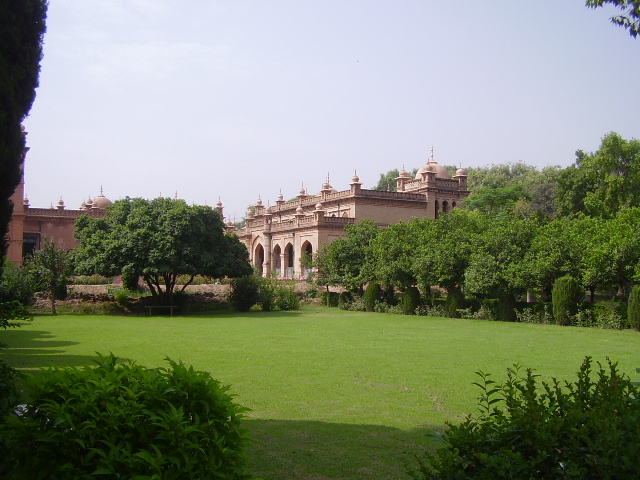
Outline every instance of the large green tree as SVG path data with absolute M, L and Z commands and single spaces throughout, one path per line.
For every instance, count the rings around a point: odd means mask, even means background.
M 76 270 L 80 273 L 99 273 L 109 275 L 119 274 L 124 270 L 141 276 L 159 303 L 170 305 L 178 275 L 192 276 L 181 289 L 189 285 L 194 276 L 200 274 L 217 278 L 249 275 L 252 271 L 248 259 L 248 251 L 234 234 L 225 235 L 223 223 L 219 214 L 208 206 L 189 206 L 182 200 L 159 198 L 151 200 L 126 198 L 108 207 L 105 219 L 95 219 L 85 215 L 77 219 L 75 235 L 80 245 L 75 254 Z
M 601 7 L 604 5 L 610 5 L 622 10 L 624 14 L 611 17 L 611 22 L 616 25 L 621 26 L 629 31 L 630 35 L 636 38 L 640 31 L 640 1 L 636 0 L 586 0 L 586 6 L 593 8 Z
M 28 114 L 35 99 L 35 90 L 38 86 L 43 39 L 46 28 L 45 23 L 48 4 L 46 0 L 20 0 L 12 1 L 6 0 L 0 2 L 0 256 L 4 255 L 7 247 L 6 236 L 12 212 L 12 205 L 10 199 L 21 178 L 21 167 L 25 146 L 25 137 L 20 125 Z
M 613 218 L 622 208 L 640 206 L 640 149 L 640 139 L 626 140 L 613 131 L 603 138 L 599 149 L 594 153 L 588 154 L 581 150 L 576 151 L 576 162 L 570 167 L 562 171 L 558 178 L 558 213 L 563 216 L 579 213 L 606 218 Z

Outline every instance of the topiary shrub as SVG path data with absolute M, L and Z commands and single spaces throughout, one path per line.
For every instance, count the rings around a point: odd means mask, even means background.
M 405 315 L 414 315 L 416 312 L 416 310 L 420 304 L 420 292 L 416 287 L 410 286 L 405 291 L 401 299 L 401 303 L 402 311 Z
M 233 402 L 232 395 L 206 372 L 199 371 L 168 359 L 169 368 L 148 369 L 132 362 L 118 363 L 116 356 L 100 356 L 95 367 L 48 369 L 24 382 L 29 399 L 20 416 L 12 415 L 0 428 L 0 437 L 6 439 L 5 463 L 0 475 L 4 479 L 32 478 L 56 480 L 95 478 L 183 479 L 208 478 L 243 479 L 250 478 L 246 470 L 243 450 L 246 440 L 240 421 L 246 410 Z
M 238 311 L 243 312 L 248 311 L 259 302 L 259 288 L 260 278 L 253 275 L 248 275 L 250 276 L 240 277 L 232 280 L 232 291 L 229 297 L 230 304 Z
M 367 286 L 363 298 L 364 307 L 367 312 L 372 312 L 375 310 L 375 306 L 378 301 L 380 301 L 382 292 L 379 282 L 370 282 Z
M 122 286 L 126 289 L 130 291 L 137 291 L 139 288 L 139 275 L 137 271 L 136 273 L 131 265 L 126 265 L 122 270 L 121 274 Z
M 450 289 L 447 295 L 446 300 L 446 310 L 448 318 L 459 318 L 460 314 L 459 310 L 464 308 L 464 295 L 459 287 L 455 287 Z
M 574 277 L 568 276 L 558 278 L 554 283 L 552 290 L 552 303 L 553 313 L 556 324 L 566 326 L 571 324 L 571 317 L 577 313 L 578 308 L 578 304 L 584 296 L 584 292 L 579 283 Z
M 631 291 L 628 301 L 628 310 L 627 308 L 628 320 L 631 328 L 632 328 L 640 331 L 640 285 L 634 285 Z
M 508 370 L 507 380 L 501 385 L 490 379 L 490 375 L 479 372 L 480 381 L 474 384 L 482 389 L 479 404 L 481 414 L 475 417 L 470 416 L 460 424 L 448 424 L 443 438 L 444 446 L 426 455 L 426 460 L 419 459 L 420 466 L 412 473 L 414 479 L 545 479 L 575 478 L 588 479 L 640 478 L 640 464 L 637 460 L 637 447 L 640 443 L 640 391 L 626 376 L 618 372 L 616 364 L 609 361 L 606 367 L 599 365 L 595 380 L 591 378 L 591 358 L 587 357 L 582 364 L 575 382 L 561 382 L 553 378 L 550 384 L 542 381 L 542 389 L 537 384 L 537 376 L 528 368 L 524 377 L 520 376 L 518 367 Z

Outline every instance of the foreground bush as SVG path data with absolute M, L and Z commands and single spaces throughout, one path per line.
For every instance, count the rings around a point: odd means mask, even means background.
M 606 368 L 599 364 L 596 379 L 592 379 L 591 359 L 587 356 L 578 373 L 578 380 L 573 383 L 552 380 L 551 384 L 542 381 L 542 388 L 538 387 L 535 376 L 529 368 L 524 377 L 519 376 L 518 367 L 508 370 L 508 379 L 501 385 L 489 379 L 489 374 L 477 372 L 482 382 L 476 383 L 482 390 L 479 405 L 481 413 L 478 417 L 469 417 L 459 425 L 448 424 L 448 430 L 444 436 L 445 446 L 420 461 L 420 469 L 412 473 L 415 479 L 453 479 L 574 478 L 587 479 L 640 478 L 640 464 L 637 460 L 637 449 L 640 444 L 640 402 L 638 388 L 609 361 Z
M 0 438 L 6 439 L 0 467 L 0 477 L 4 479 L 82 479 L 86 478 L 187 479 L 221 478 L 228 479 L 249 479 L 245 469 L 243 451 L 246 436 L 238 423 L 245 410 L 234 403 L 227 387 L 222 386 L 208 374 L 169 360 L 170 368 L 149 369 L 132 363 L 117 364 L 117 359 L 112 355 L 98 358 L 97 366 L 80 369 L 50 369 L 30 378 L 24 385 L 30 399 L 21 416 L 12 415 L 0 427 Z

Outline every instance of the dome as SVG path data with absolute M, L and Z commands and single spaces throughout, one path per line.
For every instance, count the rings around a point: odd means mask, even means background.
M 358 173 L 354 173 L 354 176 L 352 178 L 352 183 L 359 183 L 359 179 L 360 180 L 357 174 Z
M 248 211 L 247 209 L 246 217 L 250 219 L 254 217 L 254 214 L 252 210 L 250 208 Z
M 263 203 L 261 199 L 262 198 L 258 198 L 257 203 L 256 201 L 256 206 L 262 206 L 263 204 Z
M 447 179 L 451 178 L 449 173 L 447 169 L 443 166 L 434 161 L 429 161 L 428 163 L 418 170 L 415 179 L 421 179 L 423 173 L 432 172 L 436 172 L 436 178 Z
M 29 199 L 25 196 L 23 200 L 23 206 L 27 207 L 31 206 L 30 205 Z
M 299 192 L 299 195 L 302 196 L 306 196 L 306 192 L 304 188 L 301 188 Z
M 217 207 L 222 207 L 223 205 L 221 201 L 219 200 L 216 204 Z
M 103 195 L 101 194 L 94 199 L 93 203 L 92 208 L 99 208 L 104 209 L 108 206 L 112 204 L 113 202 Z
M 408 178 L 410 176 L 408 172 L 403 168 L 399 173 L 399 178 Z
M 267 206 L 264 213 L 266 214 L 264 215 L 270 215 L 272 214 L 272 210 L 271 206 Z
M 460 168 L 456 170 L 456 176 L 466 176 L 466 173 L 464 169 Z
M 300 206 L 299 205 L 296 209 L 296 214 L 301 215 L 299 214 L 303 214 L 303 208 Z
M 319 201 L 315 206 L 315 210 L 318 211 L 318 210 L 322 210 L 323 208 L 322 204 Z
M 277 201 L 281 202 L 284 201 L 284 198 L 282 193 L 279 193 L 277 199 Z

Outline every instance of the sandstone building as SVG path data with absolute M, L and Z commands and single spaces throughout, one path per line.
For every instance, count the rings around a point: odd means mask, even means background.
M 402 220 L 406 221 L 414 217 L 435 219 L 440 212 L 448 212 L 469 195 L 466 172 L 460 167 L 452 179 L 446 168 L 435 161 L 433 155 L 413 178 L 403 169 L 396 180 L 397 192 L 363 189 L 358 176 L 354 174 L 348 190 L 338 191 L 331 186 L 328 178 L 317 195 L 311 195 L 303 188 L 294 200 L 286 202 L 281 193 L 273 206 L 265 206 L 259 198 L 254 209 L 247 212 L 245 226 L 235 231 L 248 248 L 251 263 L 266 276 L 275 272 L 278 278 L 305 278 L 308 273 L 302 267 L 300 260 L 305 254 L 312 254 L 324 244 L 328 244 L 345 234 L 344 227 L 364 219 L 371 219 L 381 228 Z M 222 211 L 220 202 L 217 207 Z

